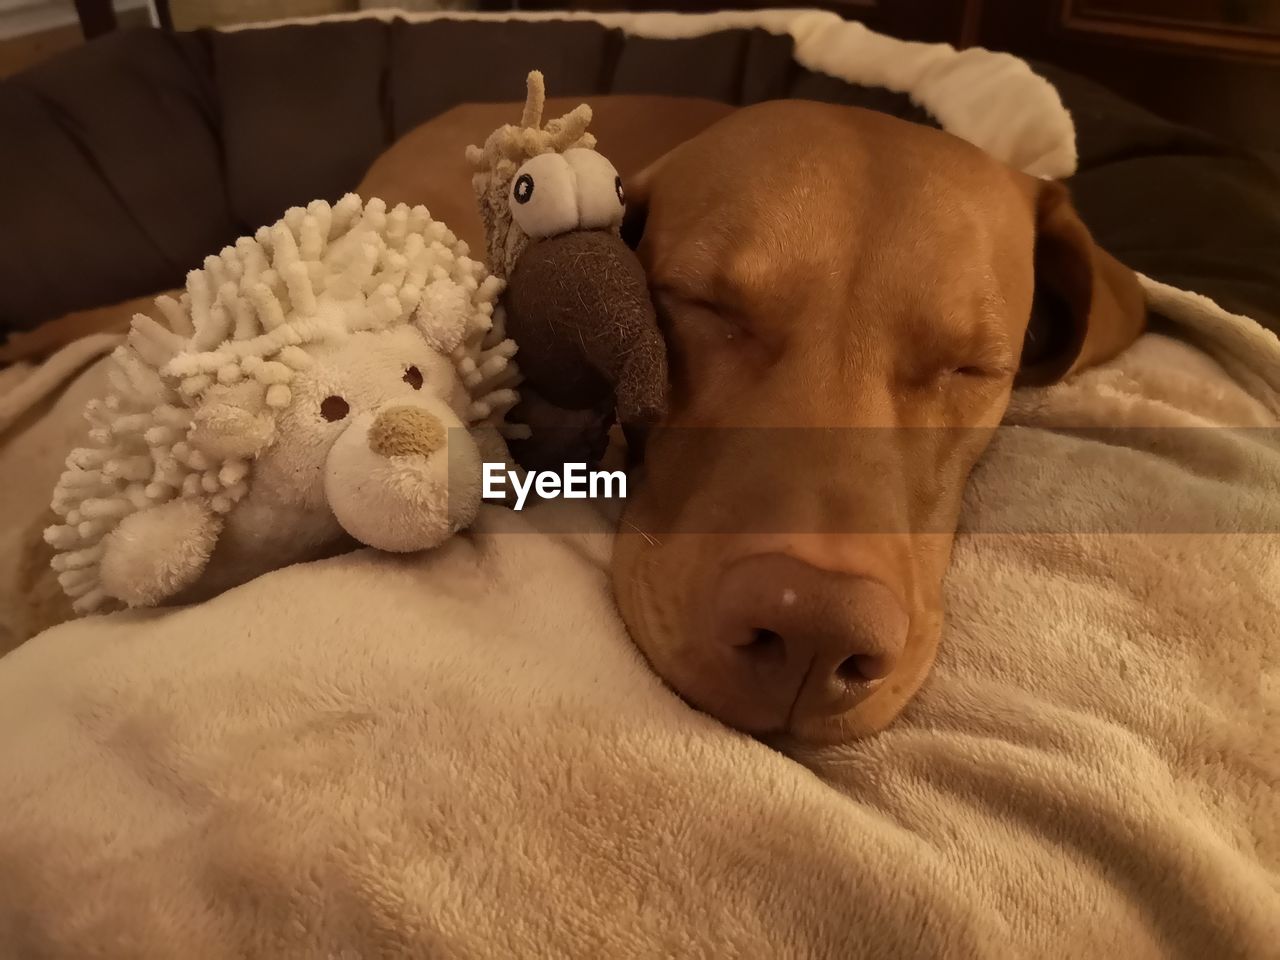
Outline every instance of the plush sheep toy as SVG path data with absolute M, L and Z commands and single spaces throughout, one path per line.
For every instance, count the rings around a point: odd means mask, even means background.
M 467 247 L 422 207 L 395 207 L 349 195 L 332 207 L 322 201 L 288 211 L 282 220 L 226 248 L 189 274 L 182 299 L 157 299 L 168 327 L 140 314 L 113 358 L 108 397 L 88 405 L 91 445 L 72 451 L 51 503 L 63 522 L 46 530 L 61 584 L 79 614 L 117 605 L 144 606 L 201 599 L 277 567 L 334 553 L 353 540 L 388 551 L 413 551 L 434 547 L 471 522 L 479 508 L 481 459 L 505 459 L 504 413 L 517 402 L 513 341 L 506 339 L 494 305 L 504 284 L 467 256 Z

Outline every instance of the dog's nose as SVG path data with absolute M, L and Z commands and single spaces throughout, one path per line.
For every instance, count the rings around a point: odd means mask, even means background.
M 428 411 L 415 406 L 396 406 L 381 411 L 369 428 L 369 444 L 373 452 L 384 457 L 417 455 L 429 456 L 446 445 L 446 429 L 439 419 Z
M 720 579 L 714 612 L 714 632 L 723 687 L 710 711 L 729 724 L 753 731 L 777 730 L 806 720 L 840 715 L 870 693 L 877 681 L 891 674 L 902 652 L 909 627 L 909 616 L 890 588 L 874 580 L 822 569 L 781 552 L 746 557 L 730 566 Z

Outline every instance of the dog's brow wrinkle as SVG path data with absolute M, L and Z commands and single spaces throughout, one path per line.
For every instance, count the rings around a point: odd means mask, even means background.
M 653 285 L 656 293 L 675 299 L 692 302 L 708 300 L 708 273 L 695 266 L 682 264 L 664 273 L 662 277 Z
M 993 359 L 1000 362 L 1006 361 L 1013 346 L 1008 330 L 1000 318 L 1003 307 L 1003 298 L 999 298 L 1001 306 L 999 310 L 985 310 L 979 317 L 978 343 L 983 353 L 992 355 Z

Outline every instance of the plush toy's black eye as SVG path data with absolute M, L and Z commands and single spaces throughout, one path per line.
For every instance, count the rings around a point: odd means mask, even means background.
M 526 173 L 519 176 L 515 182 L 513 190 L 514 199 L 521 204 L 525 204 L 532 198 L 534 190 L 534 182 L 533 178 L 530 174 Z
M 423 382 L 423 376 L 420 370 L 415 366 L 410 365 L 406 370 L 403 376 L 403 380 L 415 390 L 421 389 Z
M 622 181 L 620 175 L 615 178 L 615 191 L 620 204 L 625 205 L 625 195 Z
M 321 415 L 326 421 L 335 422 L 344 419 L 349 412 L 349 405 L 345 399 L 337 395 L 330 395 L 323 400 L 320 406 Z

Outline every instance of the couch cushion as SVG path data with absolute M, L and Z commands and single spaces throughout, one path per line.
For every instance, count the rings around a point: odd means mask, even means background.
M 364 22 L 279 27 L 275 30 L 201 34 L 201 39 L 209 54 L 214 87 L 220 110 L 220 136 L 228 196 L 236 223 L 247 230 L 276 220 L 287 207 L 317 198 L 336 199 L 358 181 L 370 162 L 393 138 L 384 86 L 387 63 L 387 31 L 380 23 Z
M 235 232 L 222 170 L 217 101 L 210 83 L 206 46 L 197 38 L 148 30 L 109 36 L 0 84 L 0 203 L 4 226 L 0 233 L 0 330 L 23 329 L 72 309 L 99 305 L 173 285 L 193 266 Z

